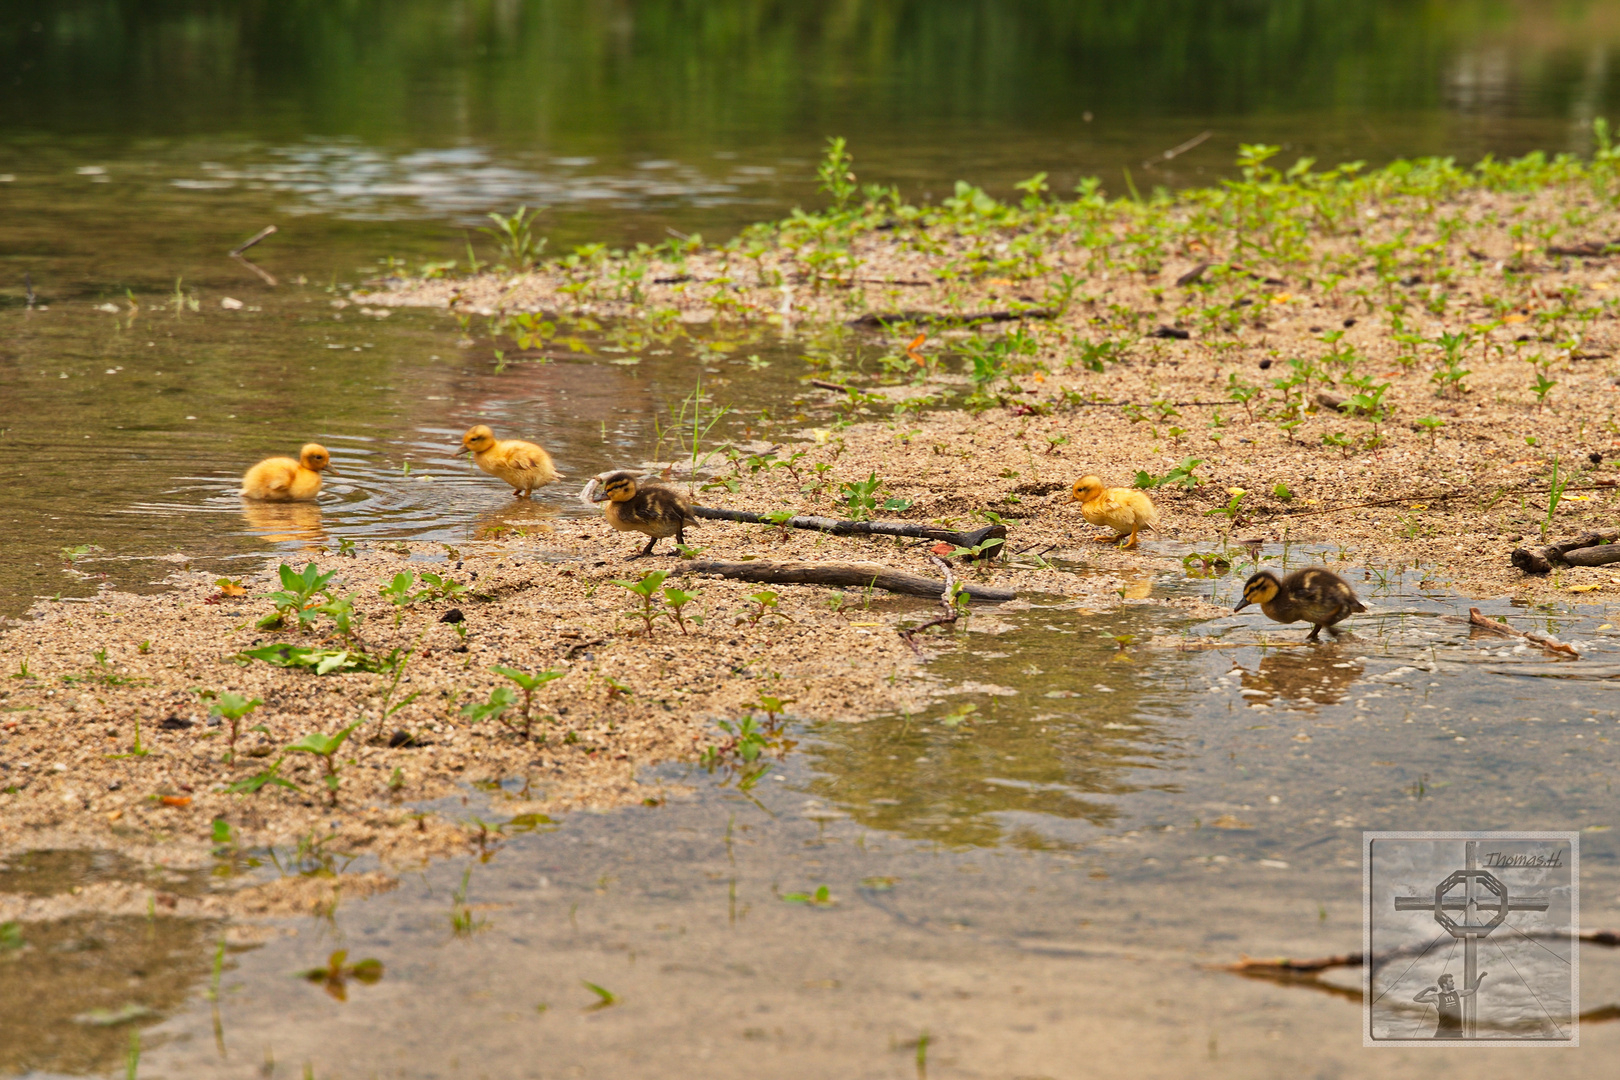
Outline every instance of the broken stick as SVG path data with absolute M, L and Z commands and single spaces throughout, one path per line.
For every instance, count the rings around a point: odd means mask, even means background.
M 1501 636 L 1519 637 L 1539 645 L 1549 654 L 1579 659 L 1580 655 L 1573 647 L 1550 636 L 1530 631 L 1521 631 L 1506 624 L 1485 616 L 1476 608 L 1470 607 L 1470 625 Z
M 694 574 L 711 574 L 739 581 L 770 584 L 807 584 L 857 588 L 870 587 L 907 595 L 940 597 L 946 584 L 936 579 L 894 570 L 881 564 L 861 563 L 763 562 L 732 562 L 706 560 L 692 563 L 684 569 Z M 1011 601 L 1016 595 L 1013 591 L 974 585 L 964 585 L 963 589 L 972 599 L 996 602 Z
M 883 535 L 942 541 L 964 548 L 975 548 L 991 538 L 1005 540 L 1008 532 L 1005 525 L 993 525 L 967 533 L 932 526 L 890 521 L 855 521 L 816 516 L 799 515 L 780 522 L 756 513 L 699 506 L 692 506 L 692 513 L 698 518 L 760 524 L 825 532 L 837 535 Z M 983 552 L 985 556 L 997 554 L 1003 545 L 997 544 Z
M 1548 574 L 1557 565 L 1579 565 L 1594 566 L 1620 560 L 1620 554 L 1615 553 L 1616 541 L 1620 536 L 1617 532 L 1587 532 L 1572 540 L 1531 548 L 1520 548 L 1512 552 L 1510 558 L 1512 565 L 1527 573 L 1539 575 Z M 1577 555 L 1582 561 L 1577 562 L 1570 558 Z

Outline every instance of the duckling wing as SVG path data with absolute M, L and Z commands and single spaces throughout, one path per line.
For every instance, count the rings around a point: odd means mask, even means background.
M 508 467 L 521 472 L 539 471 L 549 473 L 553 472 L 550 457 L 543 449 L 535 445 L 521 442 L 514 442 L 506 446 L 505 463 Z
M 1122 533 L 1132 532 L 1142 528 L 1158 528 L 1158 515 L 1150 500 L 1143 493 L 1128 489 L 1108 489 L 1094 502 L 1098 504 L 1097 513 L 1100 522 Z M 1087 513 L 1088 520 L 1095 520 Z
M 1287 591 L 1294 603 L 1312 619 L 1340 616 L 1366 610 L 1348 584 L 1331 572 L 1314 568 L 1308 568 L 1291 577 L 1287 584 Z

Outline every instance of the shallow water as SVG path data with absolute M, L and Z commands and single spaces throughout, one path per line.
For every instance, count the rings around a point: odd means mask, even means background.
M 682 766 L 648 775 L 668 785 L 666 805 L 515 827 L 487 856 L 406 874 L 398 892 L 351 904 L 237 958 L 221 1010 L 225 1054 L 214 1044 L 212 1014 L 195 975 L 188 1003 L 143 1032 L 152 1069 L 165 1075 L 250 1076 L 270 1056 L 289 1074 L 439 1076 L 669 1075 L 912 1076 L 924 1032 L 927 1076 L 1409 1075 L 1432 1066 L 1432 1057 L 1359 1046 L 1360 973 L 1351 968 L 1293 985 L 1241 978 L 1213 967 L 1249 955 L 1321 956 L 1359 949 L 1362 829 L 1536 829 L 1580 831 L 1584 927 L 1620 924 L 1620 880 L 1612 787 L 1620 705 L 1612 680 L 1564 681 L 1496 673 L 1561 665 L 1502 640 L 1472 638 L 1463 601 L 1416 572 L 1351 573 L 1370 608 L 1340 641 L 1305 648 L 1302 633 L 1244 614 L 1197 624 L 1172 608 L 1136 602 L 1102 614 L 1055 602 L 974 616 L 962 648 L 931 665 L 954 692 L 924 714 L 809 726 L 799 747 L 748 792 Z M 1557 1058 L 1560 1075 L 1606 1076 L 1620 1028 L 1604 1019 L 1620 1001 L 1620 954 L 1583 946 L 1581 1047 Z M 1555 630 L 1597 666 L 1620 660 L 1620 639 L 1601 609 L 1527 611 L 1485 602 L 1486 613 Z M 345 1003 L 292 976 L 339 949 L 385 965 L 379 983 L 349 986 Z M 486 807 L 445 803 L 438 812 L 495 820 L 531 777 L 500 777 Z M 1153 583 L 1155 594 L 1202 591 L 1229 605 L 1237 580 L 1189 581 L 1175 573 Z M 471 933 L 452 927 L 463 875 Z M 607 989 L 617 1002 L 602 1009 L 586 981 Z M 1290 561 L 1328 557 L 1294 549 Z

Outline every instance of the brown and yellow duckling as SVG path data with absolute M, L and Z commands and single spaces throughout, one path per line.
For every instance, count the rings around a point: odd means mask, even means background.
M 688 501 L 678 490 L 658 485 L 639 485 L 635 474 L 628 471 L 619 471 L 601 476 L 593 484 L 588 498 L 593 502 L 606 502 L 604 509 L 605 517 L 615 530 L 640 532 L 650 537 L 645 549 L 630 558 L 648 557 L 659 539 L 673 536 L 678 544 L 684 544 L 684 528 L 698 524 Z
M 244 476 L 241 494 L 245 498 L 273 502 L 306 502 L 315 500 L 323 486 L 322 471 L 329 471 L 336 476 L 337 470 L 331 467 L 329 451 L 320 444 L 311 443 L 302 446 L 298 460 L 282 457 L 268 458 L 251 467 Z
M 1268 619 L 1282 623 L 1306 620 L 1314 625 L 1305 641 L 1316 641 L 1325 627 L 1335 636 L 1339 633 L 1333 627 L 1351 614 L 1367 610 L 1347 583 L 1337 575 L 1322 568 L 1311 567 L 1296 571 L 1281 579 L 1270 570 L 1260 570 L 1245 582 L 1242 601 L 1233 609 L 1237 611 L 1257 602 Z
M 1143 527 L 1158 532 L 1159 520 L 1156 508 L 1145 493 L 1133 489 L 1107 488 L 1098 476 L 1088 475 L 1076 481 L 1073 487 L 1070 502 L 1080 502 L 1083 518 L 1092 525 L 1105 525 L 1113 529 L 1117 535 L 1097 538 L 1097 542 L 1112 543 L 1128 537 L 1123 547 L 1134 548 L 1138 545 L 1138 533 Z
M 507 482 L 514 488 L 513 497 L 530 498 L 534 488 L 548 484 L 562 476 L 555 468 L 551 457 L 544 449 L 530 442 L 519 440 L 497 440 L 489 426 L 480 424 L 468 429 L 461 441 L 461 448 L 456 455 L 469 454 L 480 469 Z

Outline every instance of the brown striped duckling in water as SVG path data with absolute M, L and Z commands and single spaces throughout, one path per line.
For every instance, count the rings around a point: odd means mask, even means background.
M 1367 611 L 1347 582 L 1335 574 L 1317 566 L 1296 571 L 1281 579 L 1271 570 L 1260 570 L 1245 582 L 1242 601 L 1233 609 L 1238 612 L 1248 605 L 1257 603 L 1268 618 L 1279 623 L 1307 621 L 1314 625 L 1305 641 L 1317 641 L 1322 629 L 1326 628 L 1336 637 L 1335 625 L 1350 615 Z
M 641 485 L 632 471 L 618 471 L 600 477 L 588 487 L 587 498 L 592 502 L 605 502 L 604 515 L 615 530 L 641 532 L 650 538 L 645 548 L 632 558 L 651 556 L 658 539 L 674 536 L 677 544 L 684 544 L 684 528 L 698 524 L 686 497 L 675 489 L 653 484 Z

